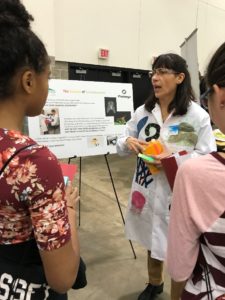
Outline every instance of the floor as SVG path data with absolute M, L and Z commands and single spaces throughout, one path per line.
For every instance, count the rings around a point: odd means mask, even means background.
M 75 299 L 84 300 L 136 300 L 141 291 L 145 288 L 145 284 L 147 281 L 147 265 L 146 250 L 141 247 L 136 243 L 133 243 L 134 250 L 137 257 L 135 260 L 129 241 L 124 238 L 124 227 L 118 204 L 116 200 L 104 155 L 102 156 L 97 156 L 82 158 L 81 163 L 81 196 L 79 233 L 81 246 L 81 254 L 87 265 L 87 272 L 88 284 L 83 290 L 69 290 L 69 300 Z M 115 154 L 107 156 L 107 157 L 123 215 L 125 215 L 127 200 L 129 193 L 133 174 L 135 166 L 135 157 L 122 158 Z M 161 300 L 169 300 L 170 279 L 165 273 L 165 285 L 164 292 L 156 299 Z M 71 163 L 79 164 L 79 159 L 73 159 Z M 77 174 L 76 181 L 78 185 L 79 174 Z

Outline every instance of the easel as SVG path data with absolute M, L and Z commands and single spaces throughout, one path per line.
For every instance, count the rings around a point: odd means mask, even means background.
M 109 174 L 110 178 L 114 193 L 117 203 L 119 209 L 123 224 L 125 225 L 125 221 L 121 207 L 116 190 L 110 167 L 109 164 L 107 156 L 110 154 L 108 153 L 106 154 L 104 154 L 105 160 Z M 81 196 L 81 184 L 82 166 L 82 157 L 79 157 L 79 196 Z M 79 200 L 78 208 L 79 214 L 78 221 L 79 227 L 81 223 L 81 205 Z M 134 249 L 134 248 L 132 243 L 130 239 L 129 242 L 135 259 L 137 258 Z M 77 156 L 75 156 L 68 159 L 68 163 L 70 164 L 71 160 L 75 158 L 77 158 Z

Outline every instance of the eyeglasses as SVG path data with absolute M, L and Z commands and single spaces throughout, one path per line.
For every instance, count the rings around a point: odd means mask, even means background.
M 150 78 L 156 74 L 162 76 L 168 74 L 179 74 L 179 72 L 177 72 L 171 69 L 163 68 L 156 68 L 158 69 L 154 69 L 150 71 L 149 70 L 149 74 L 148 72 Z
M 203 108 L 208 109 L 208 102 L 210 94 L 214 93 L 213 92 L 213 87 L 212 89 L 211 87 L 207 89 L 200 97 L 200 102 Z

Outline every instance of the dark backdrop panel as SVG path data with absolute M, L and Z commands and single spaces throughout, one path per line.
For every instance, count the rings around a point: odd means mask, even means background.
M 91 65 L 83 64 L 69 63 L 69 79 L 72 80 L 98 81 L 108 82 L 131 83 L 133 87 L 133 95 L 134 109 L 143 104 L 150 92 L 151 88 L 151 84 L 148 75 L 148 70 L 141 70 L 129 69 L 113 67 Z

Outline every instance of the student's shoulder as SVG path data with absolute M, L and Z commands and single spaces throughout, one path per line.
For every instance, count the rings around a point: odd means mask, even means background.
M 204 175 L 208 173 L 211 166 L 214 162 L 215 161 L 210 153 L 205 155 L 200 156 L 192 158 L 191 158 L 184 162 L 179 166 L 178 173 L 181 176 L 183 176 L 183 178 L 187 178 L 187 177 L 191 178 L 195 178 L 197 181 L 197 177 L 198 178 L 202 179 L 202 175 Z
M 30 147 L 30 155 L 34 158 L 42 160 L 42 161 L 51 162 L 57 161 L 57 159 L 55 155 L 50 151 L 48 147 L 43 145 L 36 144 Z

